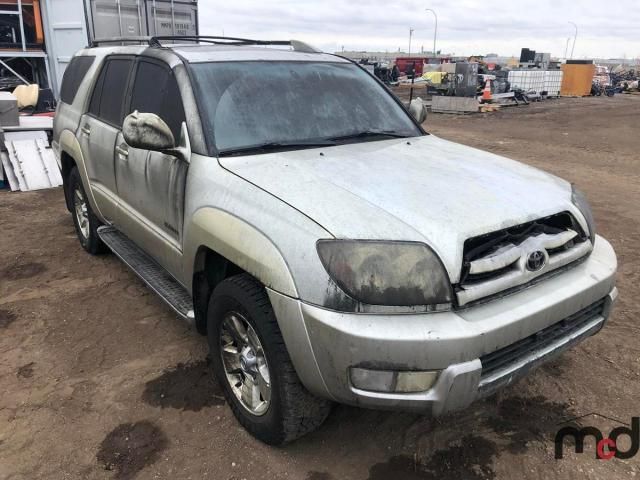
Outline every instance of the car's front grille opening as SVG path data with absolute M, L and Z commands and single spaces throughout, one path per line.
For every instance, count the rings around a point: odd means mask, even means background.
M 480 357 L 482 368 L 481 378 L 485 378 L 497 371 L 501 370 L 526 357 L 535 351 L 541 349 L 581 328 L 596 317 L 603 315 L 605 306 L 604 298 L 546 328 L 519 341 L 500 349 Z
M 569 264 L 586 255 L 591 249 L 591 242 L 581 227 L 569 212 L 562 212 L 557 214 L 466 240 L 464 245 L 462 270 L 459 283 L 455 286 L 458 297 L 458 305 L 462 306 L 524 284 L 543 274 Z M 538 266 L 528 264 L 528 259 L 531 254 L 537 255 Z

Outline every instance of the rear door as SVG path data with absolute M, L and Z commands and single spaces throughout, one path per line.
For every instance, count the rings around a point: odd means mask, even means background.
M 118 228 L 152 256 L 169 271 L 176 274 L 180 264 L 181 255 L 185 189 L 188 164 L 173 156 L 157 152 L 133 148 L 125 144 L 123 136 L 119 134 L 117 139 L 115 167 L 119 201 Z M 175 75 L 168 65 L 154 59 L 141 57 L 136 62 L 127 114 L 135 110 L 145 113 L 154 113 L 164 120 L 171 129 L 177 143 L 180 137 L 181 126 L 185 119 L 184 109 Z
M 80 119 L 80 142 L 91 187 L 100 211 L 108 222 L 113 222 L 116 216 L 118 200 L 116 184 L 114 156 L 117 137 L 121 130 L 124 114 L 126 92 L 133 64 L 133 57 L 125 56 L 110 56 L 105 61 L 94 87 L 88 112 Z

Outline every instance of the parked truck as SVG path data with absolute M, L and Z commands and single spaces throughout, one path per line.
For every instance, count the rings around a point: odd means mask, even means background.
M 61 82 L 65 69 L 74 53 L 97 39 L 157 35 L 198 35 L 197 0 L 0 0 L 0 89 L 14 89 L 18 84 L 37 83 L 42 88 L 50 88 L 55 97 L 59 96 Z

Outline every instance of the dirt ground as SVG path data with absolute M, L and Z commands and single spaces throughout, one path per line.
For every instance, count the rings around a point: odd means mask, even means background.
M 282 449 L 265 446 L 248 435 L 234 419 L 206 365 L 206 340 L 180 320 L 112 255 L 90 257 L 80 249 L 60 189 L 29 193 L 0 193 L 0 479 L 264 479 L 321 480 L 571 478 L 631 478 L 640 470 L 640 454 L 628 460 L 595 460 L 593 442 L 588 440 L 584 455 L 566 451 L 565 459 L 555 460 L 553 439 L 562 419 L 596 412 L 629 424 L 632 416 L 640 416 L 639 274 L 640 270 L 640 138 L 639 131 L 640 95 L 611 98 L 564 99 L 474 116 L 430 115 L 425 125 L 432 133 L 538 166 L 574 182 L 591 198 L 599 231 L 613 243 L 619 258 L 619 304 L 605 330 L 500 394 L 461 413 L 434 420 L 414 415 L 373 411 L 337 406 L 322 429 Z M 606 434 L 617 424 L 592 414 L 580 420 L 581 425 L 598 425 Z

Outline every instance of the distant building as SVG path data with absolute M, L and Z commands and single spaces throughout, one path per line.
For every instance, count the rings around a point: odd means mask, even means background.
M 343 56 L 355 61 L 369 60 L 369 62 L 392 63 L 398 58 L 416 57 L 415 58 L 435 57 L 432 52 L 412 52 L 410 56 L 407 52 L 397 50 L 399 51 L 340 51 L 335 54 Z M 449 58 L 451 56 L 446 54 L 442 54 L 437 56 L 439 57 Z

